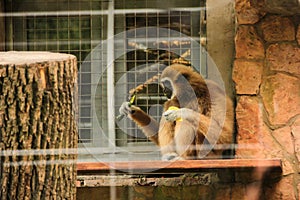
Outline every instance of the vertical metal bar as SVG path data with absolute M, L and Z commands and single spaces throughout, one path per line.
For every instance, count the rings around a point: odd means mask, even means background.
M 205 38 L 207 37 L 207 33 L 204 33 L 204 31 L 202 31 L 206 29 L 206 22 L 204 22 L 206 13 L 206 3 L 205 5 L 205 9 L 202 9 L 200 12 L 200 39 L 200 45 L 202 48 L 201 47 L 200 58 L 201 74 L 205 76 L 205 78 L 208 78 L 207 60 L 207 55 L 206 46 L 201 46 L 201 38 Z
M 13 47 L 13 41 L 14 43 L 13 38 L 14 35 L 13 30 L 13 17 L 9 16 L 10 17 L 6 17 L 5 22 L 5 28 L 6 26 L 5 32 L 6 30 L 5 39 L 5 50 L 7 51 L 15 49 Z
M 108 133 L 110 142 L 108 146 L 114 149 L 116 145 L 115 124 L 115 116 L 114 109 L 115 111 L 114 92 L 114 42 L 113 38 L 114 34 L 114 0 L 110 0 L 108 6 L 108 13 L 107 38 L 108 36 L 107 41 L 108 41 L 107 46 L 107 95 L 108 123 Z

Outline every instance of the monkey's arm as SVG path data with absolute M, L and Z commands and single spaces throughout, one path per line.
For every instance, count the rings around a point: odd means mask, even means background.
M 164 118 L 165 117 L 167 121 L 175 121 L 179 119 L 188 121 L 190 125 L 194 126 L 196 130 L 205 136 L 205 137 L 210 144 L 213 145 L 217 143 L 223 144 L 227 144 L 231 142 L 232 140 L 232 125 L 231 120 L 225 117 L 223 122 L 219 120 L 217 119 L 219 118 L 210 117 L 199 113 L 187 108 L 180 108 L 182 109 L 174 110 L 169 110 L 163 113 Z
M 124 102 L 121 106 L 119 110 L 120 114 L 128 116 L 131 119 L 136 123 L 146 136 L 147 137 L 152 141 L 158 145 L 158 139 L 159 123 L 153 118 L 146 113 L 138 107 L 133 105 L 130 105 L 129 102 Z

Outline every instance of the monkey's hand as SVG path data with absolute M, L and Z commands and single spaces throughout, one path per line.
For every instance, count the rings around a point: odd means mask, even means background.
M 119 112 L 121 116 L 129 116 L 127 115 L 132 114 L 134 113 L 134 109 L 133 106 L 131 106 L 130 102 L 123 102 L 119 109 Z
M 182 109 L 180 109 L 176 107 L 171 106 L 168 110 L 163 113 L 163 115 L 167 121 L 171 122 L 178 121 L 182 121 Z

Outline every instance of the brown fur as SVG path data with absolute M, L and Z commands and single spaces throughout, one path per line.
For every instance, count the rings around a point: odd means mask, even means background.
M 199 73 L 195 72 L 192 68 L 178 64 L 173 64 L 165 69 L 162 73 L 161 79 L 166 78 L 172 82 L 175 96 L 164 104 L 164 111 L 168 110 L 171 105 L 180 108 L 176 113 L 181 116 L 182 120 L 169 121 L 163 116 L 159 124 L 152 117 L 148 115 L 139 108 L 135 106 L 130 107 L 134 111 L 129 116 L 133 121 L 137 123 L 147 137 L 148 137 L 155 143 L 160 146 L 162 155 L 164 160 L 177 159 L 193 159 L 202 158 L 206 156 L 215 156 L 220 158 L 224 149 L 231 144 L 233 139 L 234 119 L 233 106 L 231 101 L 219 87 L 211 81 L 205 81 Z M 218 148 L 214 147 L 213 151 L 206 151 L 203 144 L 204 140 L 208 143 L 213 146 L 217 144 Z

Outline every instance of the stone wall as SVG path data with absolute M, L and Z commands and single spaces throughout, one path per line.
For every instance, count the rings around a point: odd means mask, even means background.
M 236 153 L 237 158 L 278 158 L 282 159 L 283 165 L 283 176 L 278 179 L 275 183 L 264 187 L 264 199 L 300 199 L 300 185 L 299 167 L 300 155 L 300 54 L 300 11 L 299 2 L 295 1 L 274 1 L 236 0 L 237 29 L 235 40 L 235 46 L 236 52 L 232 77 L 235 84 L 237 99 L 236 115 L 238 130 L 237 140 L 238 146 Z
M 245 199 L 254 200 L 258 199 L 262 191 L 260 190 L 262 182 L 260 181 L 262 177 L 258 176 L 254 177 L 252 172 L 248 170 L 231 173 L 225 169 L 216 173 L 201 173 L 187 174 L 176 177 L 176 175 L 171 176 L 166 174 L 167 177 L 151 177 L 138 176 L 140 178 L 121 175 L 119 176 L 107 176 L 103 177 L 91 176 L 86 177 L 82 176 L 78 176 L 79 180 L 77 192 L 77 200 L 83 200 L 87 199 L 92 200 L 131 200 L 135 199 L 144 200 L 224 200 L 241 200 Z M 234 176 L 239 178 L 235 180 Z

